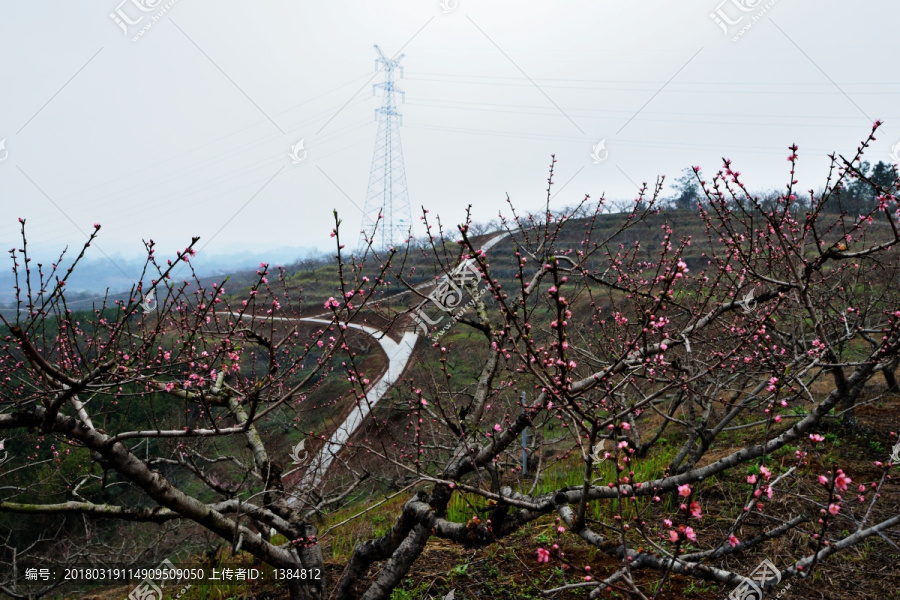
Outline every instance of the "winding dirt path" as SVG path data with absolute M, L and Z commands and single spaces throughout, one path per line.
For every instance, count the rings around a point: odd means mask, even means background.
M 413 331 L 407 331 L 398 343 L 393 340 L 382 331 L 376 328 L 347 322 L 348 327 L 357 329 L 372 337 L 381 347 L 388 360 L 387 369 L 369 390 L 361 403 L 359 401 L 347 417 L 332 434 L 310 463 L 300 483 L 300 488 L 315 488 L 322 482 L 336 456 L 344 447 L 376 405 L 388 392 L 408 366 L 419 336 Z M 294 322 L 306 322 L 324 324 L 331 324 L 332 320 L 317 318 L 322 315 L 303 318 L 275 317 L 264 317 L 244 314 L 242 318 Z M 481 250 L 487 251 L 508 236 L 508 231 L 494 236 L 481 246 Z M 384 300 L 411 293 L 405 290 Z M 428 287 L 434 283 L 429 281 L 416 288 Z
M 374 328 L 348 323 L 349 327 L 358 329 L 368 334 L 378 342 L 388 358 L 388 367 L 384 374 L 369 390 L 362 401 L 358 402 L 346 419 L 335 431 L 310 464 L 301 482 L 301 487 L 316 487 L 323 479 L 336 455 L 346 444 L 375 406 L 387 393 L 407 367 L 419 336 L 414 331 L 407 331 L 399 342 L 395 342 L 382 332 Z M 310 318 L 301 320 L 312 322 L 329 324 L 331 321 Z

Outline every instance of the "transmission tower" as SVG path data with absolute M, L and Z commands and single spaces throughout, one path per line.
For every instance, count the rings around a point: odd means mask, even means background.
M 404 243 L 412 225 L 412 221 L 399 127 L 402 121 L 402 114 L 396 109 L 395 95 L 399 94 L 405 99 L 405 93 L 394 84 L 396 71 L 402 78 L 402 68 L 399 63 L 405 55 L 390 59 L 375 45 L 377 53 L 376 68 L 383 68 L 384 81 L 373 85 L 373 96 L 379 88 L 383 91 L 382 106 L 375 110 L 378 128 L 362 221 L 362 232 L 360 236 L 360 247 L 364 247 L 363 235 L 368 236 L 376 249 L 384 249 Z

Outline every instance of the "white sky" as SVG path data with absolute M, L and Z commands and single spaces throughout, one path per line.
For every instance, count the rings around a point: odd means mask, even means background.
M 414 221 L 422 204 L 451 224 L 459 223 L 469 202 L 481 221 L 504 209 L 507 192 L 520 210 L 537 209 L 543 198 L 550 153 L 558 156 L 557 189 L 572 179 L 553 202 L 559 208 L 585 195 L 632 198 L 637 184 L 665 173 L 671 182 L 685 166 L 699 164 L 710 174 L 729 156 L 752 187 L 783 186 L 788 180 L 787 145 L 800 144 L 802 189 L 819 188 L 824 182 L 829 151 L 851 155 L 877 117 L 887 122 L 868 158 L 889 161 L 891 149 L 900 139 L 897 23 L 900 7 L 898 1 L 777 0 L 740 40 L 733 43 L 709 16 L 720 0 L 642 1 L 609 0 L 546 2 L 457 0 L 455 9 L 444 14 L 438 0 L 406 2 L 180 0 L 136 43 L 108 17 L 120 0 L 48 3 L 0 1 L 0 37 L 2 41 L 0 134 L 10 155 L 0 165 L 0 247 L 17 245 L 18 217 L 28 218 L 30 242 L 45 250 L 82 242 L 94 221 L 104 224 L 98 252 L 138 254 L 141 238 L 155 238 L 164 252 L 185 246 L 197 234 L 210 254 L 282 246 L 331 248 L 332 208 L 343 216 L 348 246 L 356 243 L 366 189 L 375 135 L 375 42 L 387 53 L 405 52 L 403 145 Z M 745 14 L 742 25 L 774 0 L 728 0 L 720 9 L 732 18 Z M 293 166 L 287 152 L 303 137 L 308 159 Z M 593 165 L 590 148 L 604 137 L 610 157 Z M 128 0 L 120 9 L 131 17 L 158 12 L 142 13 Z M 756 7 L 743 14 L 732 2 Z

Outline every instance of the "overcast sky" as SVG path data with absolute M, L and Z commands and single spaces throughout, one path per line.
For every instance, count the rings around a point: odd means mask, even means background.
M 899 4 L 896 0 L 812 0 L 562 1 L 552 2 L 444 0 L 354 2 L 178 0 L 166 11 L 160 0 L 57 2 L 0 2 L 2 105 L 0 165 L 0 243 L 4 250 L 17 245 L 18 217 L 28 218 L 30 242 L 45 250 L 81 243 L 95 221 L 104 225 L 97 253 L 135 255 L 141 250 L 140 239 L 155 238 L 164 252 L 183 247 L 196 235 L 209 254 L 283 246 L 329 248 L 333 208 L 344 218 L 348 243 L 356 245 L 376 133 L 375 43 L 389 55 L 404 52 L 402 140 L 414 219 L 423 205 L 452 225 L 461 221 L 470 202 L 478 220 L 494 218 L 509 194 L 518 209 L 535 209 L 542 203 L 550 154 L 558 158 L 556 208 L 584 197 L 634 198 L 636 185 L 665 173 L 672 181 L 686 165 L 700 165 L 710 174 L 729 156 L 751 186 L 761 189 L 787 183 L 789 144 L 800 145 L 802 189 L 819 188 L 826 178 L 828 152 L 852 154 L 877 118 L 886 123 L 868 158 L 891 162 L 892 147 L 900 141 Z M 308 158 L 293 165 L 288 152 L 302 138 Z M 607 159 L 594 165 L 592 146 L 606 139 Z M 131 39 L 161 11 L 165 11 L 137 42 Z M 720 18 L 739 23 L 720 27 L 710 15 Z M 114 22 L 117 13 L 138 24 Z

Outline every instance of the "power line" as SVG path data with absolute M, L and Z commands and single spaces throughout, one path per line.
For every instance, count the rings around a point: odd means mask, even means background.
M 520 106 L 496 104 L 497 108 L 482 108 L 470 106 L 458 106 L 411 102 L 408 106 L 417 106 L 457 110 L 465 110 L 485 112 L 496 112 L 508 114 L 544 116 L 554 116 L 556 113 L 555 109 L 533 106 L 524 108 L 544 109 L 542 112 L 519 110 Z M 784 127 L 786 123 L 767 123 L 756 120 L 741 122 L 714 120 L 721 117 L 728 117 L 732 115 L 710 115 L 696 115 L 707 117 L 699 120 L 683 119 L 658 119 L 642 117 L 639 122 L 648 122 L 696 124 L 717 125 L 743 125 Z M 790 123 L 791 126 L 807 127 L 848 128 L 859 130 L 858 124 L 832 124 L 810 123 L 806 124 Z M 594 109 L 566 109 L 571 113 L 581 118 L 592 119 L 613 119 L 612 115 L 593 115 L 577 114 L 582 110 L 586 112 Z M 791 119 L 803 117 L 795 117 L 772 115 L 764 115 L 769 117 Z M 859 121 L 857 117 L 833 117 L 840 118 Z M 627 112 L 607 110 L 605 112 Z M 804 117 L 810 120 L 817 117 Z M 651 113 L 645 111 L 644 115 Z M 749 117 L 753 115 L 742 115 Z
M 665 92 L 678 93 L 701 94 L 730 94 L 753 95 L 841 95 L 839 91 L 824 91 L 820 92 L 794 89 L 784 90 L 761 90 L 757 89 L 741 90 L 728 90 L 680 89 L 676 87 L 672 89 L 667 88 Z M 541 87 L 552 89 L 594 90 L 610 92 L 653 92 L 651 87 L 618 87 L 596 86 L 573 86 L 546 84 Z M 425 81 L 454 84 L 465 83 L 477 85 L 484 85 L 520 88 L 533 86 L 530 82 L 516 83 L 497 82 L 495 77 L 485 81 L 451 81 L 418 77 L 411 77 L 408 81 Z M 897 91 L 856 91 L 855 94 L 866 95 L 896 95 Z
M 750 87 L 771 86 L 786 86 L 794 88 L 799 84 L 795 81 L 784 82 L 758 81 L 690 81 L 679 80 L 676 85 L 742 85 Z M 548 78 L 534 77 L 534 81 L 556 81 L 590 83 L 612 83 L 658 85 L 665 83 L 661 81 L 609 80 L 570 78 Z M 505 79 L 519 81 L 527 81 L 524 77 L 491 75 L 441 73 L 410 71 L 409 74 L 430 76 L 464 78 L 478 78 L 494 80 Z M 900 82 L 887 82 L 877 81 L 875 82 L 846 82 L 842 85 L 871 85 L 881 87 L 885 85 L 900 85 Z M 812 82 L 801 84 L 805 86 L 820 86 L 831 87 L 832 83 Z M 411 77 L 410 80 L 414 80 L 418 77 Z

